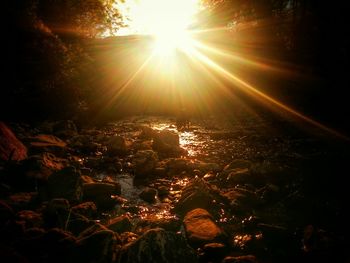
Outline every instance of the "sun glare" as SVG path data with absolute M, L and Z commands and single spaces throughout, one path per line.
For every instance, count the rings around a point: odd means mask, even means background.
M 199 8 L 199 0 L 143 0 L 139 1 L 130 2 L 128 9 L 128 17 L 130 21 L 129 27 L 133 29 L 135 33 L 153 35 L 155 38 L 155 54 L 162 55 L 168 55 L 178 49 L 188 49 L 191 44 L 191 38 L 187 28 L 194 22 L 194 17 Z

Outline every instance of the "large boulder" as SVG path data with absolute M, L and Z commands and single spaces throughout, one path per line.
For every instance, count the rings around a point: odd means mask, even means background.
M 175 262 L 180 263 L 194 263 L 198 261 L 195 253 L 193 249 L 189 247 L 185 239 L 180 235 L 158 228 L 156 229 L 152 229 L 146 232 L 135 241 L 123 247 L 120 253 L 118 261 L 120 263 L 171 263 Z
M 204 244 L 216 242 L 223 241 L 225 236 L 223 230 L 215 224 L 213 217 L 205 209 L 197 208 L 187 213 L 183 221 L 187 237 L 190 244 L 194 246 L 200 246 Z
M 5 123 L 1 122 L 0 123 L 0 159 L 5 160 L 13 160 L 18 161 L 23 160 L 27 158 L 27 148 L 19 141 L 15 135 L 11 130 Z

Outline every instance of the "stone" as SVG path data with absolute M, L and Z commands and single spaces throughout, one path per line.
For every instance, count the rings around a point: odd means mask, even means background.
M 53 133 L 59 137 L 66 138 L 68 138 L 76 136 L 78 133 L 77 128 L 74 122 L 70 120 L 63 120 L 65 121 L 60 121 L 53 125 Z
M 30 142 L 30 151 L 36 153 L 36 152 L 55 151 L 59 151 L 63 149 L 67 146 L 66 142 L 53 135 L 41 134 L 40 134 L 33 137 L 29 138 Z
M 43 212 L 43 216 L 44 222 L 46 227 L 52 228 L 57 227 L 62 229 L 66 227 L 67 219 L 68 221 L 70 205 L 68 200 L 62 198 L 58 198 L 56 199 L 52 199 L 47 205 Z
M 179 135 L 176 133 L 172 131 L 168 130 L 163 130 L 157 133 L 156 133 L 153 139 L 153 143 L 152 148 L 156 151 L 162 155 L 166 157 L 174 157 L 184 155 L 186 155 L 186 151 L 179 146 Z
M 110 155 L 111 154 L 121 155 L 126 153 L 128 149 L 127 144 L 125 140 L 122 136 L 114 135 L 116 136 L 112 136 L 108 141 L 107 146 L 107 151 Z
M 224 244 L 220 243 L 207 243 L 209 244 L 205 244 L 203 248 L 203 258 L 205 262 L 221 262 L 222 260 L 225 256 L 228 250 L 226 246 Z
M 232 161 L 230 162 L 232 163 L 227 164 L 224 168 L 225 171 L 240 168 L 238 169 L 242 169 L 246 168 L 249 169 L 252 165 L 253 164 L 249 161 L 247 160 L 237 159 Z
M 15 219 L 15 214 L 12 208 L 7 204 L 4 201 L 0 200 L 0 225 L 2 226 L 6 224 L 6 223 Z
M 162 198 L 167 196 L 168 194 L 169 196 L 169 188 L 165 186 L 160 186 L 158 189 L 158 196 Z
M 110 220 L 107 227 L 111 230 L 115 232 L 120 233 L 131 231 L 133 225 L 132 224 L 128 216 L 120 216 Z
M 111 262 L 116 257 L 117 249 L 116 251 L 117 240 L 116 236 L 114 232 L 109 230 L 102 230 L 93 233 L 89 236 L 82 238 L 77 241 L 78 250 L 77 259 L 78 262 Z
M 139 197 L 145 201 L 150 203 L 154 203 L 156 201 L 157 191 L 157 190 L 153 188 L 147 188 L 149 187 L 145 188 L 140 194 Z
M 112 197 L 115 195 L 119 195 L 120 193 L 120 186 L 116 186 L 115 184 L 105 183 L 89 183 L 83 185 L 83 200 L 87 201 L 91 201 L 95 203 L 99 209 L 107 209 L 112 208 L 117 204 L 117 200 Z
M 147 231 L 140 237 L 136 240 L 122 247 L 117 262 L 122 263 L 171 263 L 175 262 L 180 263 L 193 263 L 198 262 L 195 252 L 191 247 L 189 247 L 185 239 L 180 235 L 158 228 Z
M 151 150 L 141 150 L 143 151 L 138 151 L 135 155 L 133 159 L 133 166 L 135 177 L 136 178 L 146 178 L 153 173 L 158 161 L 158 157 L 157 153 Z
M 145 139 L 149 139 L 153 138 L 156 134 L 156 131 L 151 128 L 147 126 L 141 126 L 141 132 L 140 137 Z
M 11 160 L 15 161 L 19 161 L 23 160 L 27 158 L 27 149 L 23 144 L 22 142 L 18 140 L 14 133 L 12 131 L 5 123 L 1 122 L 0 123 L 0 159 L 3 160 L 7 161 Z
M 49 176 L 53 173 L 62 169 L 68 165 L 68 161 L 65 159 L 57 157 L 54 154 L 45 152 L 46 153 L 44 153 L 40 155 L 34 155 L 29 158 L 23 162 L 23 168 L 26 172 L 26 176 L 30 178 L 34 178 L 42 180 L 47 180 Z
M 187 213 L 183 221 L 185 230 L 189 243 L 195 246 L 200 246 L 204 244 L 211 243 L 224 240 L 224 234 L 222 230 L 216 225 L 212 216 L 205 209 L 197 208 Z
M 255 256 L 251 255 L 246 255 L 242 256 L 237 256 L 235 257 L 231 256 L 225 257 L 222 263 L 258 263 L 258 262 Z
M 202 208 L 214 212 L 220 208 L 216 204 L 220 203 L 224 199 L 220 192 L 211 185 L 206 182 L 202 179 L 196 178 L 182 190 L 181 196 L 179 200 L 175 206 L 175 211 L 181 215 L 187 214 L 185 213 L 196 208 Z
M 126 245 L 136 240 L 139 236 L 136 234 L 132 232 L 124 232 L 120 234 L 121 243 L 122 245 Z
M 36 212 L 29 210 L 21 210 L 23 211 L 19 211 L 16 216 L 18 220 L 23 222 L 25 226 L 25 228 L 40 227 L 44 226 L 43 225 L 43 219 L 42 215 Z
M 71 202 L 80 202 L 82 198 L 83 188 L 81 176 L 80 171 L 73 167 L 67 167 L 59 171 L 53 173 L 48 179 L 47 185 L 48 189 L 48 194 L 50 199 L 59 198 L 64 198 Z
M 71 210 L 73 212 L 84 216 L 91 219 L 96 217 L 97 213 L 97 209 L 95 203 L 91 202 L 86 202 L 82 203 L 72 207 Z

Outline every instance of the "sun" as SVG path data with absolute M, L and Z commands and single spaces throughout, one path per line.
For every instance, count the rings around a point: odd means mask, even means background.
M 155 39 L 154 49 L 154 53 L 162 56 L 166 56 L 179 49 L 182 50 L 190 48 L 192 42 L 191 39 L 191 35 L 188 30 L 189 26 L 195 22 L 194 18 L 199 9 L 199 0 L 139 0 L 129 4 L 128 11 L 128 18 L 130 21 L 129 27 L 133 29 L 135 33 L 152 35 Z

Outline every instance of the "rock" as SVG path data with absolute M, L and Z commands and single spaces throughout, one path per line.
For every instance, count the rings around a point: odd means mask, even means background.
M 140 194 L 139 197 L 145 201 L 150 203 L 154 203 L 156 201 L 157 191 L 156 189 L 152 188 L 148 188 L 144 189 Z
M 141 132 L 140 137 L 145 139 L 149 139 L 153 138 L 156 134 L 156 131 L 151 128 L 147 126 L 141 126 Z
M 31 145 L 30 151 L 34 153 L 39 153 L 47 151 L 61 151 L 65 148 L 67 144 L 56 136 L 43 134 L 39 134 L 39 135 L 29 138 L 30 142 L 30 147 Z
M 58 171 L 62 169 L 68 165 L 68 161 L 65 159 L 59 158 L 54 155 L 55 154 L 49 153 L 42 153 L 44 154 L 31 156 L 31 157 L 23 162 L 23 168 L 26 172 L 27 177 L 32 178 L 34 178 L 42 180 L 47 180 L 50 175 L 54 172 Z
M 92 201 L 96 204 L 99 209 L 106 209 L 113 208 L 117 203 L 115 199 L 113 199 L 114 194 L 115 195 L 119 195 L 120 193 L 120 186 L 116 186 L 115 184 L 103 183 L 89 183 L 83 185 L 83 199 L 86 201 Z
M 131 231 L 132 228 L 132 224 L 128 216 L 121 216 L 111 219 L 107 227 L 111 230 L 118 233 L 122 233 L 124 232 Z
M 133 165 L 135 176 L 135 178 L 146 178 L 153 173 L 158 161 L 158 157 L 157 153 L 151 150 L 145 150 L 143 151 L 138 151 L 135 155 L 133 161 Z
M 16 250 L 10 247 L 4 246 L 0 246 L 0 257 L 3 263 L 10 263 L 14 262 L 19 263 L 29 263 L 29 262 L 24 256 L 19 254 Z
M 82 197 L 82 181 L 80 171 L 78 171 L 73 167 L 67 167 L 59 171 L 53 173 L 48 179 L 47 188 L 48 186 L 48 194 L 50 199 L 59 198 L 64 198 L 72 202 L 77 202 L 81 201 Z
M 205 244 L 203 248 L 203 260 L 206 262 L 221 262 L 228 250 L 226 246 L 224 244 L 220 243 L 207 243 L 209 244 Z
M 187 213 L 183 221 L 185 230 L 189 243 L 195 246 L 200 246 L 204 244 L 211 243 L 224 240 L 224 234 L 222 230 L 216 225 L 212 217 L 205 209 L 197 208 Z
M 122 245 L 126 245 L 136 240 L 139 236 L 136 234 L 132 232 L 124 232 L 120 234 L 121 243 Z
M 180 174 L 185 171 L 186 172 L 188 172 L 192 170 L 191 164 L 192 166 L 192 164 L 190 160 L 182 158 L 170 158 L 166 163 L 166 167 L 169 175 L 176 175 Z
M 235 169 L 231 169 L 226 179 L 226 183 L 228 183 L 231 185 L 239 184 L 250 183 L 249 176 L 250 178 L 250 173 L 248 168 L 233 168 Z
M 247 160 L 237 159 L 235 160 L 234 160 L 230 163 L 225 166 L 224 169 L 226 171 L 239 168 L 240 169 L 249 169 L 252 165 L 253 164 L 249 161 Z
M 76 136 L 78 133 L 77 128 L 74 122 L 70 120 L 63 120 L 65 121 L 60 121 L 53 125 L 53 133 L 59 137 L 66 138 L 68 138 Z
M 16 211 L 25 210 L 32 210 L 35 204 L 35 200 L 37 196 L 37 193 L 33 192 L 20 192 L 9 196 L 6 201 L 9 206 Z
M 169 196 L 169 188 L 165 186 L 160 186 L 158 189 L 158 196 L 162 198 L 167 196 L 168 194 Z
M 110 138 L 107 144 L 108 153 L 111 154 L 121 155 L 126 153 L 128 149 L 127 146 L 125 139 L 123 137 L 116 135 Z
M 23 160 L 27 158 L 27 148 L 17 139 L 15 135 L 11 130 L 5 123 L 1 122 L 0 123 L 0 159 L 6 161 L 10 160 L 17 161 Z
M 245 215 L 250 214 L 252 209 L 257 206 L 261 203 L 261 199 L 258 198 L 255 192 L 242 188 L 236 187 L 223 194 L 223 195 L 226 199 L 226 203 L 228 203 L 231 207 L 234 212 L 238 214 Z
M 73 213 L 75 212 L 70 212 L 67 217 L 67 219 L 64 230 L 65 229 L 70 232 L 75 236 L 78 236 L 83 232 L 90 227 L 95 224 L 95 222 L 79 214 Z
M 251 255 L 247 255 L 243 256 L 239 256 L 233 257 L 231 256 L 225 257 L 222 263 L 258 263 L 258 262 L 255 256 Z
M 209 210 L 213 212 L 220 209 L 216 204 L 220 203 L 221 200 L 224 200 L 220 193 L 217 189 L 213 188 L 214 187 L 201 179 L 197 178 L 184 188 L 182 192 L 181 196 L 178 202 L 175 206 L 175 211 L 181 215 L 187 214 L 185 213 L 196 208 L 201 208 Z
M 29 210 L 21 210 L 23 211 L 19 211 L 16 216 L 17 216 L 17 220 L 24 222 L 25 228 L 39 227 L 42 227 L 43 225 L 43 220 L 42 215 L 36 212 Z
M 189 247 L 184 238 L 180 235 L 158 228 L 147 231 L 143 235 L 133 242 L 128 244 L 121 249 L 118 260 L 119 263 L 171 263 L 175 262 L 180 263 L 193 263 L 198 262 L 196 255 L 193 249 Z
M 186 151 L 179 146 L 179 135 L 174 132 L 167 130 L 163 130 L 157 133 L 154 136 L 152 148 L 159 153 L 164 156 L 168 157 L 172 157 L 184 155 L 186 154 Z
M 85 202 L 83 203 L 82 203 L 72 207 L 71 210 L 73 212 L 84 216 L 91 219 L 91 218 L 95 218 L 97 214 L 97 209 L 95 203 L 91 202 Z
M 66 227 L 67 220 L 68 220 L 70 205 L 68 200 L 60 198 L 56 199 L 52 199 L 48 204 L 44 210 L 43 213 L 43 217 L 45 224 L 46 227 L 50 227 L 51 228 L 55 227 L 62 228 L 62 229 Z
M 77 243 L 78 247 L 77 262 L 95 262 L 97 263 L 112 262 L 116 255 L 117 250 L 116 249 L 116 243 L 117 239 L 114 232 L 109 230 L 102 230 L 91 234 L 91 235 L 81 239 L 79 239 Z
M 14 220 L 15 218 L 15 214 L 12 208 L 7 204 L 4 201 L 0 200 L 0 225 L 3 226 L 8 222 Z

